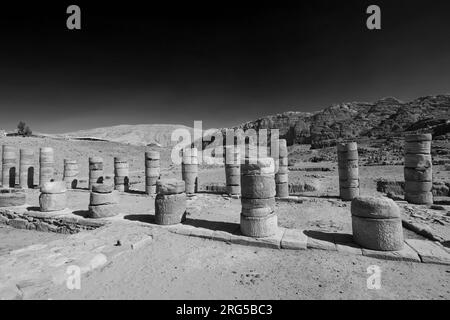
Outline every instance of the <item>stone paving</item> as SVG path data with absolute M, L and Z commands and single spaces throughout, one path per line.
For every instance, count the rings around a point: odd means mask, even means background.
M 381 259 L 443 264 L 450 265 L 450 253 L 448 248 L 443 247 L 440 243 L 427 240 L 411 239 L 406 239 L 404 249 L 397 251 L 377 251 L 362 248 L 353 241 L 351 234 L 312 230 L 290 229 L 280 227 L 276 235 L 264 238 L 254 238 L 241 235 L 239 224 L 235 223 L 217 224 L 212 223 L 210 228 L 193 226 L 189 224 L 180 224 L 165 226 L 137 221 L 130 222 L 157 228 L 166 228 L 171 232 L 183 235 L 227 242 L 234 244 L 277 249 L 302 250 L 309 249 L 336 251 L 348 254 L 356 254 Z M 68 209 L 61 212 L 52 213 L 52 219 L 58 219 L 59 224 L 78 225 L 90 225 L 94 224 L 98 227 L 109 224 L 114 224 L 125 220 L 123 215 L 102 219 L 91 220 L 74 214 Z M 40 213 L 29 211 L 24 207 L 14 209 L 8 208 L 7 212 L 18 214 L 22 217 L 28 216 L 33 218 L 40 217 Z M 291 196 L 290 198 L 282 201 L 300 201 Z M 4 212 L 5 208 L 0 211 Z

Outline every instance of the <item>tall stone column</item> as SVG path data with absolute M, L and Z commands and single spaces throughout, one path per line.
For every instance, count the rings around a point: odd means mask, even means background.
M 103 183 L 104 179 L 103 166 L 103 160 L 102 158 L 97 156 L 98 157 L 90 157 L 89 160 L 89 190 L 92 190 L 92 186 L 96 184 Z
M 183 150 L 182 163 L 182 179 L 185 183 L 186 193 L 189 194 L 193 194 L 197 192 L 198 172 L 198 159 L 197 157 L 198 153 L 196 148 L 189 148 Z
M 29 149 L 20 149 L 19 180 L 19 184 L 21 188 L 25 189 L 34 187 L 34 154 L 33 150 Z
M 432 165 L 431 148 L 432 134 L 413 134 L 405 136 L 405 163 L 404 167 L 405 189 L 405 200 L 414 204 L 433 204 L 432 185 Z
M 149 151 L 145 153 L 145 169 L 146 183 L 145 188 L 146 194 L 150 195 L 154 195 L 156 192 L 156 183 L 160 177 L 160 153 L 157 151 Z
M 279 139 L 279 150 L 278 159 L 275 159 L 275 174 L 276 192 L 276 196 L 280 198 L 285 198 L 289 197 L 288 171 L 288 158 L 287 141 L 284 139 Z
M 128 162 L 125 158 L 121 157 L 115 157 L 114 160 L 114 180 L 115 190 L 125 192 L 129 190 L 129 166 Z
M 351 142 L 349 143 L 338 143 L 337 147 L 338 159 L 339 188 L 340 192 L 340 198 L 343 200 L 348 201 L 358 196 L 360 192 L 359 187 L 359 168 L 358 157 L 357 142 Z
M 277 216 L 274 210 L 275 206 L 275 197 L 274 160 L 271 158 L 262 158 L 258 159 L 245 159 L 245 163 L 241 165 L 241 202 L 242 208 L 240 220 L 240 228 L 243 235 L 251 237 L 266 237 L 274 235 L 278 231 L 277 220 Z
M 225 146 L 225 167 L 226 183 L 227 193 L 230 195 L 241 195 L 240 176 L 240 156 L 239 149 L 235 145 L 231 146 Z
M 73 189 L 77 188 L 78 182 L 78 177 L 79 171 L 78 164 L 76 160 L 66 159 L 64 159 L 64 163 L 63 180 L 66 184 L 67 189 Z
M 46 182 L 47 182 L 51 181 L 54 177 L 54 152 L 53 148 L 49 147 L 42 147 L 44 148 L 40 148 L 40 153 L 39 162 L 40 166 L 39 179 L 39 185 L 41 186 Z
M 16 172 L 16 151 L 14 147 L 3 145 L 2 156 L 2 186 L 5 188 L 15 188 Z

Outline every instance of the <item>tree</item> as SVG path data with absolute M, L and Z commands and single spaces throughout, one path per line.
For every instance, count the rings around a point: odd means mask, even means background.
M 18 127 L 18 134 L 20 135 L 24 135 L 25 130 L 25 126 L 26 126 L 25 122 L 21 121 L 18 124 L 17 129 Z
M 32 134 L 32 132 L 30 128 L 24 123 L 26 122 L 20 121 L 17 127 L 18 129 L 17 131 L 18 135 L 25 136 L 31 136 Z
M 26 126 L 25 129 L 24 135 L 27 136 L 31 136 L 32 134 L 32 130 L 28 127 L 30 126 Z

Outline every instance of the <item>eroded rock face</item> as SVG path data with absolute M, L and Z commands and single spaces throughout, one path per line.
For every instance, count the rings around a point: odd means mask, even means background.
M 385 98 L 372 103 L 362 102 L 354 102 L 335 104 L 315 113 L 301 112 L 287 112 L 266 117 L 245 123 L 232 129 L 279 129 L 280 138 L 287 140 L 288 145 L 297 144 L 311 144 L 311 148 L 318 148 L 334 146 L 337 141 L 348 139 L 367 138 L 375 137 L 384 138 L 403 135 L 409 131 L 419 131 L 432 133 L 433 137 L 444 136 L 450 132 L 448 120 L 450 116 L 450 95 L 440 95 L 422 97 L 406 103 L 391 97 Z M 222 129 L 223 134 L 226 129 Z

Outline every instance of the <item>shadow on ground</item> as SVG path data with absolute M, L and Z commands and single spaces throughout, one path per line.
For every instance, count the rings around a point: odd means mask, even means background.
M 235 223 L 226 222 L 220 221 L 214 221 L 199 219 L 186 218 L 184 224 L 192 226 L 197 227 L 213 230 L 223 231 L 231 233 L 241 232 L 239 230 L 239 224 Z
M 78 210 L 71 212 L 75 215 L 82 216 L 80 217 L 87 218 L 89 214 L 89 211 L 87 210 Z
M 151 214 L 132 214 L 128 215 L 125 215 L 124 218 L 125 219 L 132 221 L 137 221 L 146 223 L 155 224 L 155 216 Z

